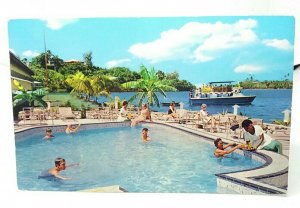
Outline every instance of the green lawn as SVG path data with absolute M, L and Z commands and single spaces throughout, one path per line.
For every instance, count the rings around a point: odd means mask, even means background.
M 68 93 L 50 93 L 44 97 L 43 100 L 47 101 L 48 99 L 51 103 L 51 106 L 71 106 L 73 110 L 78 110 L 82 108 L 82 106 L 83 104 L 85 108 L 94 108 L 99 107 L 95 104 L 90 102 L 85 101 L 82 99 L 80 99 L 75 96 L 71 95 Z

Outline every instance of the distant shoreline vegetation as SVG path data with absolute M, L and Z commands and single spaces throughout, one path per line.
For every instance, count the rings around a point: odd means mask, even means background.
M 31 68 L 34 72 L 33 78 L 41 83 L 48 88 L 49 92 L 56 92 L 64 89 L 68 92 L 72 92 L 76 93 L 85 92 L 88 96 L 101 95 L 108 96 L 109 92 L 133 92 L 140 91 L 136 89 L 124 88 L 124 83 L 135 82 L 142 78 L 141 73 L 125 67 L 102 68 L 93 65 L 92 58 L 92 52 L 86 52 L 83 56 L 83 61 L 74 60 L 64 61 L 57 56 L 52 54 L 49 49 L 46 53 L 42 53 L 31 60 L 30 62 L 26 59 L 22 59 L 23 62 Z M 180 79 L 179 75 L 176 71 L 169 73 L 164 72 L 161 70 L 155 70 L 155 75 L 162 84 L 167 85 L 174 88 L 178 91 L 188 91 L 196 89 L 196 86 L 186 80 Z M 292 89 L 292 81 L 287 79 L 283 80 L 269 81 L 262 81 L 254 80 L 252 76 L 239 83 L 239 85 L 244 89 Z M 46 75 L 46 66 L 48 72 Z M 211 82 L 215 80 L 207 80 Z
M 121 92 L 136 91 L 136 89 L 126 89 L 121 86 L 125 83 L 132 82 L 142 79 L 140 72 L 134 71 L 124 67 L 101 68 L 93 65 L 92 58 L 92 52 L 83 53 L 83 62 L 76 60 L 64 61 L 57 56 L 52 54 L 49 49 L 46 53 L 42 53 L 34 58 L 30 61 L 26 59 L 22 59 L 23 62 L 31 68 L 34 72 L 33 78 L 49 88 L 49 92 L 54 92 L 60 89 L 65 89 L 70 92 L 74 90 L 74 85 L 72 86 L 70 78 L 74 78 L 74 75 L 78 74 L 77 81 L 80 80 L 86 83 L 90 81 L 91 84 L 96 83 L 101 86 L 101 91 L 114 92 Z M 187 91 L 197 88 L 193 84 L 186 80 L 179 79 L 179 74 L 175 71 L 170 73 L 166 73 L 157 69 L 156 74 L 159 80 L 165 84 L 173 87 L 180 91 Z M 46 66 L 48 70 L 48 84 L 46 85 Z M 78 91 L 85 91 L 82 89 Z
M 289 80 L 283 80 L 265 81 L 256 81 L 246 80 L 244 81 L 239 83 L 242 88 L 245 89 L 292 89 L 293 87 L 293 82 Z

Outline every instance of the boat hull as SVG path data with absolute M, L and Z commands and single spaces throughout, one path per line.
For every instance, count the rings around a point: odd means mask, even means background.
M 225 97 L 207 98 L 190 98 L 189 100 L 189 104 L 193 106 L 194 105 L 208 104 L 215 105 L 235 105 L 233 104 L 242 105 L 249 105 L 252 103 L 256 96 L 245 96 L 241 97 Z
M 170 106 L 171 102 L 161 102 L 161 105 L 164 106 Z M 175 102 L 175 106 L 180 106 L 180 103 L 179 102 Z

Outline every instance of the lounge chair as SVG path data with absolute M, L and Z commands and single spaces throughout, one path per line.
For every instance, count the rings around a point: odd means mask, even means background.
M 23 119 L 23 124 L 25 124 L 25 121 L 28 120 L 30 121 L 33 120 L 33 107 L 24 107 L 22 113 L 20 113 L 20 119 Z
M 59 116 L 61 119 L 67 119 L 69 118 L 74 119 L 77 117 L 73 114 L 71 107 L 60 107 L 58 108 Z

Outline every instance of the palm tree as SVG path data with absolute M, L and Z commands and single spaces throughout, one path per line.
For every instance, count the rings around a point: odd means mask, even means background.
M 28 101 L 30 107 L 31 106 L 34 104 L 34 100 L 35 101 L 45 107 L 47 106 L 47 103 L 42 99 L 48 92 L 46 88 L 42 88 L 32 91 L 26 91 L 22 85 L 16 80 L 13 81 L 13 82 L 15 86 L 17 86 L 19 90 L 19 94 L 15 95 L 13 98 L 13 104 L 15 107 L 17 103 L 22 100 Z
M 78 72 L 74 75 L 70 75 L 66 80 L 66 81 L 73 89 L 71 92 L 71 94 L 75 93 L 81 95 L 81 94 L 85 94 L 87 99 L 89 99 L 91 95 L 92 96 L 96 96 L 103 95 L 107 97 L 109 96 L 109 92 L 110 88 L 113 84 L 112 81 L 116 78 L 103 75 L 99 76 L 85 76 L 82 72 Z
M 151 106 L 155 104 L 159 107 L 160 105 L 157 95 L 157 93 L 163 94 L 162 95 L 166 98 L 165 90 L 166 91 L 176 91 L 176 88 L 173 87 L 164 83 L 163 81 L 159 79 L 159 77 L 153 67 L 149 70 L 144 66 L 143 65 L 139 68 L 141 69 L 140 71 L 141 79 L 140 79 L 136 81 L 127 82 L 121 85 L 126 89 L 136 89 L 138 92 L 129 99 L 129 103 L 136 99 L 138 99 L 138 106 L 141 106 L 144 99 L 146 98 L 146 102 Z
M 110 97 L 109 90 L 113 87 L 114 83 L 112 82 L 117 78 L 113 77 L 104 75 L 95 75 L 91 77 L 91 84 L 93 91 L 93 96 L 97 96 L 102 95 L 106 97 Z
M 89 98 L 89 96 L 93 94 L 93 88 L 92 88 L 90 79 L 81 72 L 78 71 L 75 75 L 69 75 L 66 80 L 66 81 L 73 89 L 71 92 L 71 94 L 73 94 L 75 93 L 79 95 L 84 94 Z

